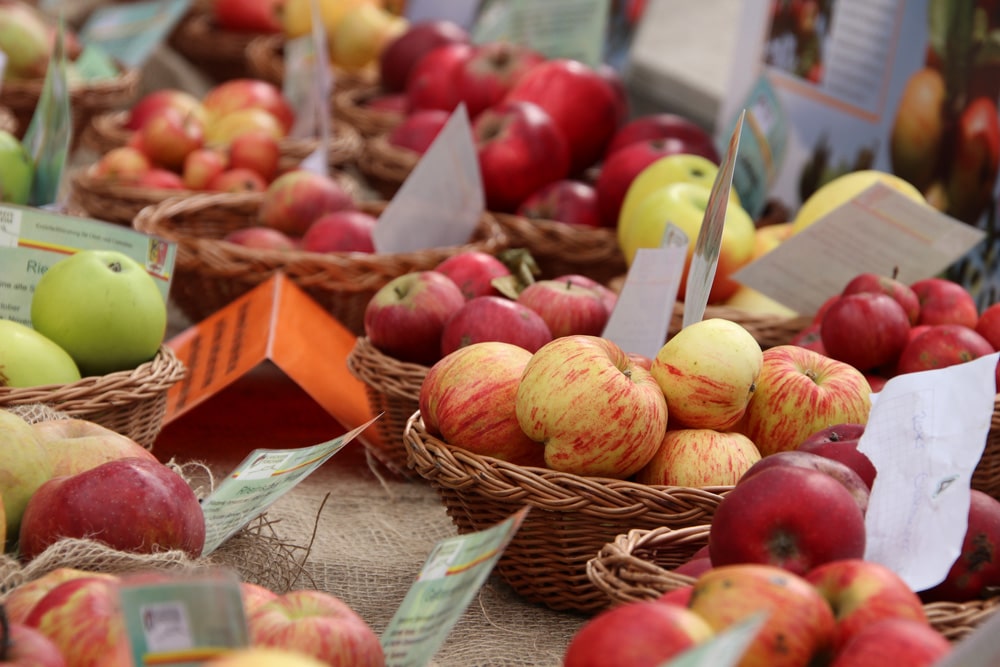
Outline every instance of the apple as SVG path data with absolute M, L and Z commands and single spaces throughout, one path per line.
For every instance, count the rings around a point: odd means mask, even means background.
M 812 322 L 793 336 L 789 341 L 790 344 L 805 348 L 827 356 L 822 340 L 822 322 Z
M 792 232 L 792 223 L 788 222 L 767 224 L 761 226 L 760 221 L 756 221 L 757 226 L 755 232 L 755 246 L 753 256 L 753 260 L 763 256 L 789 238 Z
M 225 234 L 222 240 L 247 247 L 277 250 L 294 250 L 299 246 L 293 239 L 283 232 L 269 227 L 252 226 L 233 230 Z
M 962 543 L 960 553 L 941 582 L 929 589 L 919 593 L 924 602 L 936 601 L 963 602 L 980 598 L 988 587 L 1000 585 L 1000 501 L 977 489 L 971 489 L 970 503 L 968 513 L 968 527 Z
M 140 130 L 149 119 L 159 114 L 163 109 L 170 108 L 177 110 L 183 116 L 193 114 L 203 121 L 207 118 L 201 102 L 194 94 L 183 90 L 171 88 L 163 88 L 144 94 L 127 112 L 123 127 L 128 130 L 133 131 Z
M 467 302 L 461 290 L 450 278 L 436 271 L 426 270 L 406 273 L 394 278 L 377 290 L 365 308 L 363 324 L 365 334 L 375 348 L 397 359 L 430 366 L 441 357 L 441 338 L 445 322 Z
M 913 72 L 908 76 L 898 104 L 891 128 L 890 143 L 890 162 L 893 173 L 913 184 L 921 191 L 926 191 L 934 179 L 940 159 L 941 148 L 947 116 L 945 79 L 940 68 L 924 67 Z
M 763 456 L 786 450 L 795 449 L 807 437 L 825 426 L 842 423 L 867 423 L 871 405 L 871 389 L 865 376 L 854 367 L 803 347 L 792 345 L 780 345 L 764 350 L 762 368 L 743 420 L 735 428 L 749 437 L 758 446 Z
M 472 55 L 474 48 L 470 42 L 454 42 L 435 47 L 425 53 L 423 57 L 414 63 L 406 81 L 405 91 L 410 112 L 422 109 L 438 109 L 451 113 L 459 103 L 459 94 L 453 83 L 453 76 L 462 63 Z
M 870 625 L 886 618 L 903 618 L 927 624 L 927 617 L 920 598 L 899 575 L 884 565 L 862 559 L 842 559 L 822 564 L 805 574 L 805 579 L 815 587 L 828 602 L 833 610 L 836 621 L 835 651 L 839 651 L 856 635 Z
M 65 350 L 43 335 L 30 327 L 12 320 L 0 319 L 0 388 L 24 388 L 55 384 L 73 383 L 81 379 L 76 363 Z
M 709 318 L 685 327 L 672 336 L 659 350 L 653 360 L 651 372 L 667 401 L 671 426 L 728 430 L 742 419 L 755 388 L 755 384 L 762 368 L 763 354 L 760 345 L 742 325 L 727 319 Z
M 859 441 L 865 427 L 863 424 L 844 423 L 828 426 L 821 429 L 804 439 L 794 451 L 802 451 L 820 455 L 843 463 L 856 472 L 870 490 L 874 482 L 877 472 L 869 457 L 858 450 Z
M 451 278 L 459 287 L 467 300 L 480 296 L 499 296 L 501 292 L 491 283 L 494 279 L 511 275 L 511 272 L 507 265 L 495 256 L 480 250 L 466 250 L 447 257 L 435 266 L 434 270 Z
M 713 568 L 710 557 L 707 556 L 697 557 L 692 556 L 691 558 L 672 570 L 672 574 L 687 576 L 696 579 L 702 574 Z M 672 600 L 665 600 L 661 598 L 660 602 L 669 602 Z
M 324 214 L 311 223 L 302 238 L 301 249 L 312 252 L 356 252 L 371 253 L 375 252 L 373 237 L 373 232 L 378 219 L 369 213 L 358 210 L 344 210 Z
M 600 226 L 597 190 L 591 185 L 581 180 L 569 179 L 560 179 L 544 185 L 523 199 L 516 210 L 516 214 L 528 218 L 552 220 L 592 228 Z
M 540 280 L 525 287 L 518 295 L 516 301 L 540 315 L 554 338 L 577 334 L 596 336 L 600 335 L 610 318 L 610 313 L 600 295 L 593 289 L 581 286 L 569 280 Z
M 741 564 L 715 567 L 700 576 L 694 583 L 688 608 L 706 620 L 715 632 L 721 632 L 759 613 L 767 614 L 763 625 L 744 652 L 740 665 L 766 665 L 770 667 L 800 667 L 811 664 L 823 664 L 823 658 L 830 652 L 835 630 L 835 620 L 830 606 L 815 588 L 800 576 L 777 567 L 758 564 Z
M 977 320 L 974 330 L 981 336 L 988 341 L 995 351 L 1000 350 L 1000 303 L 994 303 L 984 309 Z
M 897 374 L 901 374 L 946 367 L 966 362 L 993 353 L 994 349 L 987 340 L 970 328 L 956 324 L 940 324 L 931 326 L 908 342 L 901 353 L 895 368 Z
M 603 667 L 610 664 L 619 667 L 657 667 L 667 663 L 674 657 L 712 637 L 715 633 L 709 625 L 695 613 L 681 606 L 665 604 L 654 601 L 634 601 L 606 610 L 590 619 L 574 633 L 566 649 L 562 663 L 563 667 Z
M 447 354 L 430 368 L 420 388 L 418 404 L 426 426 L 431 432 L 439 433 L 447 443 L 480 455 L 493 457 L 520 465 L 544 467 L 543 446 L 527 437 L 519 426 L 514 410 L 516 391 L 525 367 L 533 353 L 519 346 L 503 342 L 487 341 L 467 345 Z
M 384 654 L 377 635 L 359 615 L 340 599 L 329 593 L 318 590 L 303 589 L 288 592 L 258 606 L 248 614 L 247 621 L 251 645 L 298 651 L 330 665 L 339 664 L 360 667 L 382 667 L 385 663 Z
M 979 316 L 975 301 L 969 292 L 962 285 L 943 278 L 932 277 L 916 281 L 909 285 L 916 294 L 920 304 L 920 314 L 917 324 L 958 324 L 974 329 Z
M 565 136 L 542 107 L 527 101 L 514 101 L 497 104 L 484 110 L 471 122 L 487 206 L 491 211 L 514 212 L 523 200 L 543 186 L 566 177 L 568 173 L 570 151 Z
M 329 667 L 328 663 L 313 658 L 297 650 L 254 646 L 246 648 L 228 650 L 219 657 L 212 658 L 201 664 L 213 667 Z
M 0 409 L 0 446 L 4 453 L 4 464 L 0 474 L 0 494 L 5 516 L 5 534 L 13 539 L 18 533 L 23 514 L 30 499 L 51 475 L 51 464 L 42 445 L 28 422 L 12 412 Z
M 213 0 L 210 4 L 213 17 L 216 25 L 226 30 L 251 33 L 274 34 L 283 32 L 282 13 L 285 2 L 281 0 Z
M 258 216 L 262 224 L 292 235 L 302 235 L 314 221 L 324 214 L 336 211 L 355 209 L 356 205 L 350 193 L 334 179 L 317 173 L 301 169 L 296 169 L 277 177 L 267 186 L 260 207 Z
M 761 460 L 759 451 L 751 440 L 740 433 L 694 428 L 678 428 L 667 430 L 655 455 L 636 475 L 636 480 L 642 484 L 700 488 L 708 487 L 733 486 L 756 463 Z
M 563 274 L 552 279 L 558 282 L 568 282 L 578 286 L 592 289 L 600 296 L 610 314 L 613 311 L 617 303 L 618 293 L 607 286 L 590 277 L 580 274 Z M 647 369 L 651 366 L 652 360 L 647 358 L 648 363 Z
M 153 166 L 149 158 L 144 152 L 129 146 L 120 146 L 111 149 L 97 160 L 88 170 L 88 174 L 93 177 L 116 183 L 127 184 L 135 184 L 141 176 L 150 170 Z
M 933 667 L 954 649 L 946 637 L 927 623 L 904 618 L 886 618 L 875 622 L 859 630 L 833 657 L 830 667 L 879 667 L 890 664 L 906 665 L 910 667 Z
M 693 585 L 684 585 L 668 591 L 659 596 L 656 601 L 662 604 L 667 604 L 679 606 L 686 608 L 690 602 L 691 593 L 693 592 Z M 698 560 L 708 560 L 707 558 Z
M 446 355 L 471 344 L 489 341 L 502 342 L 518 346 L 532 353 L 553 339 L 551 331 L 543 317 L 527 306 L 501 296 L 486 295 L 470 299 L 448 319 L 444 326 L 441 337 L 441 354 Z
M 985 95 L 976 96 L 967 102 L 957 119 L 955 133 L 948 136 L 953 143 L 946 187 L 949 214 L 969 224 L 975 224 L 994 200 L 994 189 L 1000 169 L 1000 114 L 993 93 L 993 99 Z
M 487 108 L 499 104 L 514 85 L 524 74 L 536 65 L 545 61 L 545 57 L 538 51 L 523 44 L 504 40 L 498 40 L 474 44 L 472 54 L 454 71 L 452 81 L 458 93 L 459 101 L 464 102 L 470 118 L 474 118 Z
M 328 26 L 328 51 L 330 59 L 333 64 L 350 72 L 358 72 L 364 69 L 377 67 L 378 55 L 387 44 L 404 32 L 408 26 L 408 20 L 379 3 L 361 3 L 348 9 L 335 27 Z
M 245 614 L 248 614 L 259 606 L 264 603 L 278 598 L 278 594 L 262 585 L 247 581 L 240 581 L 239 585 L 241 592 Z
M 909 316 L 897 300 L 882 292 L 857 292 L 843 295 L 828 309 L 823 319 L 820 331 L 824 350 L 828 356 L 849 364 L 862 371 L 869 371 L 876 368 L 890 366 L 895 363 L 907 342 L 910 326 Z
M 846 203 L 878 182 L 892 188 L 916 202 L 927 204 L 926 200 L 919 190 L 903 178 L 887 172 L 873 169 L 866 169 L 849 172 L 830 180 L 810 195 L 801 205 L 793 222 L 793 233 L 798 233 L 820 218 L 839 206 Z
M 747 479 L 772 467 L 781 466 L 795 466 L 819 471 L 829 475 L 842 484 L 851 494 L 863 514 L 867 512 L 870 492 L 870 488 L 855 470 L 843 463 L 811 452 L 797 450 L 787 450 L 773 453 L 757 461 L 746 471 L 740 481 Z
M 775 465 L 739 481 L 720 501 L 713 516 L 709 537 L 710 558 L 715 567 L 744 563 L 770 564 L 801 575 L 823 563 L 844 558 L 863 558 L 866 540 L 864 516 L 855 497 L 840 481 L 820 470 L 791 465 Z
M 520 426 L 531 439 L 544 444 L 546 465 L 550 468 L 567 473 L 624 479 L 636 473 L 653 458 L 666 430 L 667 408 L 664 396 L 650 373 L 635 365 L 625 352 L 610 340 L 594 336 L 572 335 L 554 339 L 534 353 L 522 376 L 515 400 L 516 415 Z
M 629 118 L 631 112 L 629 94 L 622 73 L 614 66 L 607 62 L 601 62 L 596 66 L 595 70 L 601 78 L 605 80 L 614 92 L 615 100 L 616 129 L 621 128 Z
M 193 151 L 202 147 L 205 142 L 205 125 L 195 114 L 185 114 L 173 108 L 165 108 L 149 118 L 139 131 L 144 152 L 154 164 L 168 169 L 177 171 L 181 169 L 187 155 Z
M 790 308 L 745 284 L 741 284 L 732 295 L 722 301 L 721 305 L 736 309 L 747 313 L 773 315 L 783 319 L 797 318 L 798 314 Z
M 433 48 L 450 43 L 470 43 L 470 35 L 466 29 L 453 21 L 445 19 L 430 19 L 411 23 L 408 28 L 385 45 L 378 55 L 379 84 L 385 90 L 399 93 L 405 90 L 408 77 L 417 62 Z
M 206 185 L 205 189 L 209 191 L 234 193 L 249 192 L 265 192 L 268 186 L 266 180 L 255 170 L 242 167 L 235 167 L 231 166 L 211 178 Z
M 38 630 L 17 622 L 12 622 L 7 619 L 4 608 L 0 606 L 0 662 L 1 667 L 66 667 L 67 663 L 58 646 Z
M 869 372 L 864 374 L 869 383 L 872 393 L 876 393 L 882 390 L 889 378 L 884 376 Z
M 259 108 L 248 108 L 232 111 L 220 116 L 212 116 L 205 128 L 205 144 L 211 147 L 219 149 L 228 149 L 236 138 L 244 134 L 255 132 L 267 134 L 277 139 L 283 139 L 287 134 L 278 118 L 270 112 Z
M 578 175 L 598 161 L 619 125 L 619 100 L 616 91 L 597 71 L 581 62 L 566 58 L 554 58 L 535 65 L 516 82 L 506 96 L 504 100 L 533 102 L 545 110 L 565 137 L 570 153 L 569 175 Z
M 22 559 L 29 561 L 62 537 L 94 538 L 115 549 L 137 553 L 151 553 L 161 550 L 180 549 L 193 558 L 200 556 L 205 541 L 205 521 L 196 494 L 179 474 L 164 464 L 144 458 L 130 457 L 110 461 L 76 474 L 51 478 L 37 488 L 26 506 L 19 531 L 19 549 Z
M 683 152 L 702 155 L 717 164 L 720 160 L 712 134 L 693 121 L 683 116 L 668 112 L 659 112 L 637 116 L 617 129 L 609 142 L 604 156 L 605 160 L 619 149 L 634 143 L 652 139 L 679 139 L 688 145 L 698 149 Z
M 220 83 L 208 90 L 201 100 L 201 105 L 207 114 L 208 124 L 213 124 L 223 117 L 233 112 L 249 109 L 257 109 L 267 112 L 277 119 L 284 135 L 291 131 L 295 118 L 295 112 L 279 87 L 265 80 L 250 78 L 235 78 Z
M 267 182 L 272 181 L 278 173 L 281 148 L 278 140 L 272 133 L 261 131 L 249 131 L 233 138 L 229 145 L 229 168 L 245 168 L 255 171 Z
M 861 292 L 884 293 L 897 301 L 906 313 L 911 326 L 917 325 L 919 320 L 921 305 L 918 296 L 910 286 L 892 277 L 870 272 L 863 272 L 851 279 L 842 291 L 843 296 Z
M 229 166 L 229 160 L 227 155 L 216 149 L 201 148 L 194 150 L 187 154 L 181 168 L 181 179 L 185 188 L 193 190 L 207 190 L 209 183 Z
M 421 155 L 427 150 L 450 118 L 450 112 L 439 109 L 418 109 L 406 115 L 402 121 L 390 130 L 386 136 L 386 140 L 390 145 L 411 150 Z
M 159 461 L 153 454 L 131 438 L 99 424 L 85 419 L 68 417 L 35 422 L 31 427 L 49 459 L 52 477 L 75 474 L 115 459 L 131 457 Z
M 19 584 L 6 593 L 3 602 L 3 608 L 12 623 L 24 623 L 35 604 L 56 586 L 66 581 L 81 577 L 104 577 L 114 581 L 117 576 L 107 573 L 97 573 L 77 568 L 65 566 L 60 566 L 46 572 L 35 578 Z

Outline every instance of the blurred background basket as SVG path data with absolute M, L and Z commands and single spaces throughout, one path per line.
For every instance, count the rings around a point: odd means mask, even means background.
M 587 578 L 587 562 L 608 542 L 629 529 L 667 526 L 678 529 L 709 523 L 727 487 L 688 488 L 645 485 L 630 481 L 581 476 L 544 469 L 518 466 L 494 458 L 476 455 L 428 435 L 418 412 L 409 419 L 404 433 L 409 467 L 436 489 L 460 534 L 482 530 L 505 519 L 526 505 L 532 508 L 497 564 L 496 571 L 522 598 L 556 609 L 592 614 L 610 605 L 610 598 Z
M 193 8 L 174 30 L 169 39 L 170 46 L 202 73 L 216 82 L 252 76 L 246 55 L 249 44 L 262 33 L 227 30 L 216 25 L 210 8 Z
M 250 76 L 268 81 L 281 86 L 284 80 L 284 47 L 285 39 L 284 35 L 261 35 L 252 40 L 247 46 L 245 54 Z M 348 71 L 331 63 L 331 70 L 334 76 L 334 88 L 339 92 L 359 87 L 370 86 L 377 84 L 377 71 L 370 67 L 359 71 Z
M 333 117 L 346 121 L 357 129 L 363 137 L 367 139 L 387 132 L 399 124 L 404 118 L 404 114 L 399 111 L 375 108 L 369 106 L 365 103 L 383 93 L 381 89 L 376 83 L 345 88 L 341 86 L 336 88 L 333 98 Z
M 100 376 L 85 377 L 74 383 L 26 388 L 0 388 L 0 408 L 8 409 L 15 406 L 41 404 L 66 415 L 95 422 L 131 438 L 146 448 L 151 449 L 162 427 L 166 408 L 167 390 L 185 376 L 186 368 L 169 347 L 164 344 L 153 359 L 131 370 L 120 371 Z
M 369 184 L 385 198 L 391 198 L 399 189 L 419 161 L 420 155 L 413 150 L 393 145 L 389 142 L 387 133 L 382 133 L 367 138 L 358 159 L 358 168 Z
M 190 320 L 198 322 L 281 271 L 356 335 L 363 335 L 363 315 L 368 302 L 377 290 L 397 276 L 416 270 L 429 270 L 451 255 L 471 249 L 494 253 L 507 247 L 506 238 L 493 216 L 487 213 L 482 215 L 473 239 L 463 245 L 392 254 L 358 253 L 319 253 L 250 248 L 221 240 L 230 231 L 256 225 L 262 193 L 218 193 L 173 197 L 143 210 L 134 220 L 134 227 L 140 231 L 179 243 L 171 297 Z M 358 208 L 378 216 L 388 202 L 359 202 Z

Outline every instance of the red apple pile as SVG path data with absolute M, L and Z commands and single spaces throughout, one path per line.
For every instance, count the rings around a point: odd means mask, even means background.
M 221 29 L 235 32 L 265 34 L 277 34 L 283 31 L 282 15 L 284 10 L 285 0 L 211 0 L 209 7 L 214 22 Z

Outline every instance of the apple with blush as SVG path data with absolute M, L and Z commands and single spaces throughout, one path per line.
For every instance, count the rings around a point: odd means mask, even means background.
M 869 457 L 858 450 L 860 438 L 865 428 L 864 424 L 844 423 L 825 427 L 805 438 L 794 451 L 804 451 L 836 460 L 846 465 L 856 472 L 870 490 L 874 482 L 877 472 Z
M 216 25 L 226 30 L 245 33 L 276 34 L 280 33 L 285 29 L 282 20 L 285 0 L 214 0 L 210 4 L 210 10 Z
M 247 615 L 263 603 L 276 599 L 278 594 L 262 585 L 247 581 L 240 581 L 239 585 L 245 614 Z
M 140 130 L 150 118 L 159 114 L 163 109 L 170 108 L 177 110 L 183 117 L 193 113 L 203 121 L 207 118 L 201 101 L 191 93 L 183 90 L 171 88 L 165 88 L 150 92 L 144 95 L 131 107 L 127 113 L 123 127 L 134 132 Z
M 988 341 L 995 351 L 1000 351 L 1000 303 L 994 303 L 984 309 L 977 320 L 974 330 L 981 336 Z
M 566 178 L 553 181 L 543 186 L 523 199 L 516 210 L 516 214 L 528 218 L 550 220 L 592 228 L 601 226 L 597 191 L 594 186 L 584 181 Z
M 710 557 L 706 556 L 700 557 L 693 557 L 671 571 L 673 574 L 687 576 L 696 579 L 702 574 L 713 568 Z
M 302 238 L 300 248 L 305 251 L 322 253 L 335 252 L 352 252 L 371 253 L 375 251 L 373 237 L 373 233 L 378 220 L 375 216 L 360 210 L 333 211 L 322 215 L 309 226 Z
M 471 43 L 463 42 L 455 42 L 437 46 L 426 52 L 424 56 L 415 62 L 406 81 L 405 93 L 407 97 L 408 108 L 411 113 L 420 109 L 438 109 L 450 112 L 459 104 L 459 93 L 453 82 L 455 74 L 462 65 L 475 51 Z
M 260 175 L 265 182 L 271 182 L 278 172 L 281 155 L 281 147 L 278 140 L 272 133 L 260 131 L 250 131 L 238 135 L 230 142 L 228 152 L 229 168 L 245 168 L 254 171 Z
M 670 604 L 684 607 L 688 607 L 693 589 L 693 585 L 683 585 L 662 594 L 656 598 L 657 603 Z
M 467 43 L 471 41 L 468 31 L 456 22 L 445 19 L 428 19 L 411 23 L 403 32 L 396 36 L 381 49 L 378 56 L 379 83 L 384 90 L 398 93 L 405 90 L 408 77 L 415 64 L 433 48 L 450 43 Z
M 972 328 L 957 324 L 933 325 L 906 343 L 895 367 L 896 374 L 902 374 L 947 367 L 976 359 L 994 352 L 992 345 Z
M 569 280 L 540 280 L 525 287 L 518 295 L 516 301 L 537 313 L 545 322 L 554 338 L 576 334 L 599 336 L 610 318 L 610 313 L 600 295 L 593 289 L 581 286 Z
M 69 475 L 88 470 L 111 460 L 130 457 L 144 458 L 150 461 L 159 461 L 154 455 L 131 438 L 95 422 L 78 418 L 66 417 L 36 422 L 31 426 L 50 463 L 53 477 Z
M 492 254 L 479 250 L 466 250 L 447 257 L 435 266 L 433 270 L 440 272 L 452 279 L 461 289 L 467 300 L 480 296 L 499 296 L 501 292 L 491 283 L 494 279 L 512 275 L 509 267 L 502 261 Z
M 907 342 L 911 324 L 908 314 L 896 299 L 881 291 L 877 292 L 856 292 L 842 295 L 827 311 L 822 321 L 820 333 L 826 355 L 849 364 L 862 371 L 866 371 L 895 364 Z
M 288 134 L 294 125 L 295 111 L 278 86 L 268 81 L 252 78 L 235 78 L 224 81 L 208 90 L 201 100 L 201 104 L 208 117 L 208 125 L 233 112 L 251 109 L 257 109 L 267 112 L 277 120 L 284 134 Z
M 870 493 L 870 488 L 856 471 L 842 462 L 810 452 L 798 450 L 788 450 L 774 453 L 760 459 L 750 467 L 740 479 L 741 482 L 772 467 L 783 466 L 792 466 L 815 470 L 829 475 L 843 485 L 851 494 L 863 515 L 867 511 Z
M 421 155 L 428 149 L 450 118 L 450 112 L 439 109 L 418 109 L 409 114 L 386 134 L 386 140 L 390 145 L 411 150 Z
M 974 329 L 979 317 L 978 309 L 972 296 L 961 284 L 942 278 L 932 277 L 913 282 L 909 285 L 917 296 L 920 304 L 920 315 L 917 324 L 959 324 Z
M 945 601 L 958 603 L 979 599 L 987 588 L 1000 585 L 1000 501 L 977 489 L 971 489 L 967 528 L 958 556 L 941 582 L 930 588 L 919 593 L 923 602 Z
M 861 292 L 884 293 L 896 300 L 903 308 L 907 315 L 911 326 L 917 325 L 920 314 L 920 301 L 917 295 L 910 286 L 893 277 L 870 272 L 863 272 L 851 279 L 842 291 L 843 296 Z
M 228 158 L 226 154 L 216 149 L 202 148 L 191 151 L 185 158 L 181 170 L 181 179 L 185 188 L 193 190 L 207 190 L 210 182 L 228 168 Z
M 211 147 L 228 150 L 234 140 L 244 134 L 255 132 L 268 134 L 277 139 L 282 139 L 288 136 L 277 117 L 268 111 L 257 108 L 248 108 L 233 111 L 217 117 L 211 116 L 205 127 L 205 144 Z
M 67 662 L 58 646 L 50 639 L 36 629 L 8 619 L 4 607 L 0 604 L 0 667 L 67 667 Z
M 646 140 L 676 138 L 698 150 L 684 151 L 701 155 L 718 164 L 720 160 L 712 135 L 697 123 L 679 114 L 667 112 L 640 115 L 621 126 L 614 134 L 609 142 L 604 156 L 605 160 L 617 150 L 634 143 Z
M 263 224 L 293 236 L 301 236 L 316 219 L 327 213 L 342 210 L 356 209 L 356 205 L 352 196 L 340 183 L 330 177 L 302 169 L 297 169 L 280 175 L 267 185 L 258 213 L 259 220 Z
M 269 227 L 257 226 L 251 226 L 230 231 L 223 237 L 224 241 L 252 248 L 289 251 L 298 248 L 297 242 L 283 232 Z
M 813 322 L 797 333 L 790 339 L 789 344 L 799 346 L 826 355 L 821 333 L 822 326 L 822 322 Z
M 914 667 L 932 667 L 952 652 L 953 646 L 944 635 L 928 623 L 904 618 L 885 618 L 862 628 L 834 655 L 829 667 L 879 667 L 892 664 Z
M 465 103 L 469 117 L 474 119 L 484 110 L 501 102 L 507 93 L 524 74 L 536 65 L 545 61 L 545 56 L 536 50 L 520 43 L 504 40 L 498 40 L 474 44 L 472 54 L 457 67 L 453 75 L 452 81 L 458 93 L 458 100 Z
M 143 148 L 146 154 L 154 164 L 172 170 L 179 171 L 182 167 L 186 156 L 193 151 L 202 147 L 205 142 L 205 124 L 196 116 L 192 114 L 186 115 L 174 108 L 166 108 L 147 119 L 140 130 Z
M 141 174 L 135 182 L 136 186 L 145 188 L 167 190 L 182 190 L 186 189 L 181 176 L 177 173 L 171 170 L 155 166 Z
M 469 299 L 446 323 L 441 334 L 441 355 L 447 355 L 467 345 L 489 341 L 505 342 L 533 352 L 552 340 L 553 336 L 546 322 L 539 314 L 522 304 L 501 296 L 485 295 Z
M 100 157 L 88 170 L 88 175 L 115 183 L 128 184 L 135 184 L 153 166 L 150 160 L 144 152 L 131 146 L 120 146 L 112 149 Z
M 40 600 L 52 589 L 63 582 L 82 577 L 104 577 L 114 580 L 117 576 L 107 573 L 97 573 L 77 568 L 66 566 L 60 566 L 46 572 L 35 578 L 18 585 L 6 593 L 3 602 L 3 606 L 10 621 L 23 624 L 36 603 Z
M 238 167 L 230 166 L 212 177 L 208 182 L 205 189 L 209 191 L 233 193 L 252 192 L 264 192 L 268 186 L 267 181 L 255 170 L 244 167 Z
M 636 480 L 642 484 L 696 488 L 733 486 L 761 460 L 759 452 L 753 442 L 740 433 L 716 431 L 712 429 L 674 428 L 667 430 L 656 453 L 643 469 L 636 474 Z
M 618 293 L 605 285 L 587 276 L 580 274 L 563 274 L 552 279 L 560 282 L 565 281 L 583 287 L 589 288 L 597 292 L 601 298 L 609 312 L 613 311 L 617 303 Z

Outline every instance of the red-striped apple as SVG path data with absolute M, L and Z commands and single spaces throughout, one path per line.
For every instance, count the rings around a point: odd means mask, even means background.
M 654 457 L 636 476 L 637 481 L 646 484 L 691 487 L 733 486 L 760 458 L 760 454 L 753 442 L 740 433 L 718 431 L 711 429 L 681 428 L 667 431 Z

